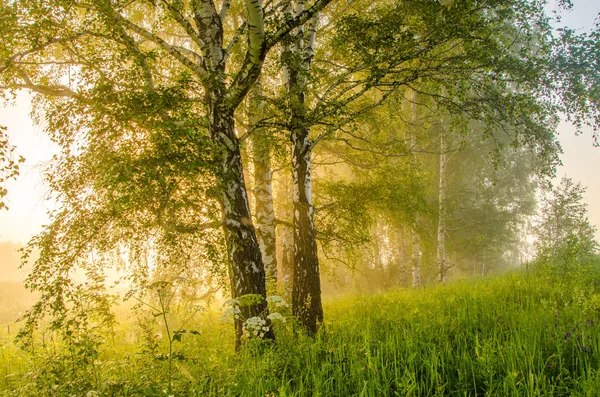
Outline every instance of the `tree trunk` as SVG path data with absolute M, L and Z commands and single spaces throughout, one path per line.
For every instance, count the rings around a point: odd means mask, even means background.
M 311 149 L 308 137 L 309 129 L 299 126 L 291 131 L 292 151 L 292 177 L 294 188 L 293 212 L 294 248 L 294 273 L 292 303 L 292 313 L 312 336 L 316 333 L 318 326 L 323 321 L 319 264 L 317 252 L 316 231 L 314 220 L 314 210 L 312 200 L 312 183 L 310 166 L 311 154 Z
M 380 241 L 379 230 L 380 226 L 377 220 L 374 224 L 372 235 L 372 244 L 373 262 L 372 266 L 374 270 L 378 271 L 382 270 L 382 265 L 380 245 Z
M 446 144 L 444 135 L 441 131 L 440 138 L 439 176 L 439 208 L 438 219 L 437 242 L 438 279 L 438 282 L 443 283 L 446 279 L 446 261 L 445 238 L 446 204 L 445 206 L 446 184 Z
M 418 233 L 414 230 L 411 231 L 412 243 L 412 253 L 411 257 L 412 271 L 412 284 L 413 288 L 418 288 L 422 285 L 421 274 L 421 254 L 419 237 Z
M 411 260 L 410 256 L 411 250 L 411 244 L 408 226 L 404 225 L 400 225 L 398 229 L 399 237 L 399 250 L 400 272 L 398 278 L 400 286 L 405 287 L 409 287 L 411 284 Z
M 293 42 L 285 48 L 284 77 L 289 96 L 290 108 L 290 138 L 292 146 L 292 177 L 294 193 L 293 204 L 294 252 L 294 276 L 292 298 L 292 312 L 311 335 L 316 334 L 318 326 L 323 321 L 319 264 L 317 252 L 316 232 L 312 199 L 312 184 L 310 164 L 312 151 L 308 128 L 305 122 L 306 107 L 305 100 L 306 79 L 314 53 L 314 49 L 318 19 L 318 13 L 311 20 L 305 33 L 304 27 L 300 26 L 292 32 Z M 303 12 L 304 3 L 299 1 L 294 4 L 294 17 Z
M 410 229 L 412 247 L 411 251 L 412 279 L 413 288 L 417 288 L 421 286 L 422 283 L 421 278 L 421 258 L 420 239 L 416 229 L 419 222 L 419 216 L 415 215 L 414 224 L 411 231 Z M 417 93 L 413 90 L 411 94 L 411 109 L 413 126 L 415 126 L 418 121 L 417 104 Z M 414 132 L 411 137 L 411 144 L 414 150 L 417 144 L 416 135 Z M 413 153 L 413 160 L 416 165 L 416 154 Z
M 293 229 L 292 225 L 293 221 L 292 209 L 293 201 L 293 197 L 291 175 L 282 173 L 278 179 L 277 200 L 277 218 L 283 220 L 278 229 L 278 240 L 280 249 L 278 255 L 278 289 L 283 291 L 286 300 L 291 302 L 294 276 L 293 261 Z
M 270 287 L 275 288 L 277 284 L 276 232 L 275 217 L 272 190 L 272 176 L 270 154 L 270 144 L 263 130 L 259 129 L 254 131 L 250 136 L 252 147 L 254 170 L 254 192 L 256 224 L 256 232 L 266 273 L 267 283 Z M 259 82 L 255 87 L 251 96 L 249 114 L 251 127 L 262 119 L 264 106 L 262 102 Z
M 234 122 L 233 111 L 229 110 L 216 99 L 211 102 L 210 113 L 211 131 L 214 141 L 223 148 L 222 153 L 219 172 L 219 180 L 222 194 L 221 201 L 223 216 L 223 228 L 230 264 L 229 273 L 231 293 L 234 299 L 247 294 L 256 294 L 266 297 L 265 272 L 255 231 L 252 222 L 246 191 L 239 143 L 234 134 Z M 266 301 L 260 304 L 241 308 L 243 318 L 260 316 L 264 318 L 268 315 Z M 243 329 L 243 319 L 235 320 L 236 349 L 240 348 Z M 270 330 L 264 338 L 273 338 L 273 334 Z M 215 94 L 214 98 L 223 98 Z

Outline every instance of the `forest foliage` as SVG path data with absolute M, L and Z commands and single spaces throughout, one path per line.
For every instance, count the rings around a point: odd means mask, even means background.
M 21 0 L 1 2 L 0 89 L 6 99 L 25 89 L 34 94 L 34 107 L 51 139 L 61 148 L 45 175 L 56 204 L 50 224 L 30 241 L 22 256 L 34 264 L 25 286 L 41 295 L 25 317 L 17 339 L 33 352 L 49 332 L 71 353 L 72 375 L 81 369 L 98 382 L 95 363 L 116 323 L 114 304 L 122 298 L 150 311 L 166 327 L 168 351 L 160 356 L 168 365 L 168 393 L 176 361 L 192 353 L 172 350 L 176 344 L 198 335 L 183 323 L 172 329 L 167 316 L 172 305 L 208 306 L 218 298 L 230 298 L 236 351 L 274 339 L 281 316 L 316 340 L 329 337 L 318 328 L 337 319 L 324 317 L 322 295 L 338 290 L 373 291 L 395 287 L 421 288 L 432 283 L 484 275 L 533 262 L 557 283 L 593 270 L 598 248 L 581 202 L 582 188 L 565 179 L 557 188 L 547 187 L 560 160 L 556 131 L 560 114 L 597 136 L 600 75 L 600 29 L 581 34 L 567 28 L 555 30 L 542 2 L 521 0 L 379 1 L 214 1 Z M 452 383 L 455 392 L 535 387 L 537 381 L 520 379 L 517 371 L 513 384 L 495 384 L 493 378 Z M 17 176 L 19 160 L 0 130 L 0 182 Z M 141 315 L 138 326 L 146 333 L 143 350 L 158 354 L 152 330 Z M 418 393 L 444 393 L 445 375 L 434 386 L 415 381 Z M 292 304 L 284 317 L 274 305 L 277 295 Z M 596 368 L 578 356 L 570 370 Z M 554 373 L 546 387 L 568 387 Z M 284 331 L 277 344 L 292 343 Z M 545 186 L 547 195 L 539 201 L 536 193 Z M 547 361 L 561 352 L 537 357 Z M 527 241 L 536 234 L 534 247 Z

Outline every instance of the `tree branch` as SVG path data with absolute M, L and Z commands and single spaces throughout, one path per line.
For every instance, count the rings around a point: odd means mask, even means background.
M 191 24 L 181 13 L 179 9 L 174 6 L 166 0 L 160 0 L 167 8 L 173 17 L 186 32 L 198 47 L 200 50 L 204 51 L 205 45 L 196 31 Z M 199 57 L 198 53 L 195 55 Z
M 231 0 L 223 0 L 223 1 L 220 12 L 219 11 L 219 16 L 222 22 L 223 21 L 224 21 L 230 8 Z
M 203 81 L 207 76 L 207 72 L 203 65 L 197 65 L 184 55 L 175 47 L 156 35 L 150 32 L 130 21 L 111 9 L 113 16 L 119 22 L 123 24 L 123 26 L 156 44 L 177 60 L 184 66 L 192 71 Z M 199 58 L 201 56 L 196 54 Z
M 266 40 L 266 49 L 268 50 L 272 47 L 280 42 L 295 28 L 302 25 L 312 18 L 316 14 L 325 8 L 332 0 L 316 0 L 312 7 L 303 11 L 293 18 L 285 20 L 281 26 L 271 35 Z
M 68 87 L 59 85 L 50 85 L 46 86 L 33 83 L 25 71 L 20 68 L 13 65 L 13 67 L 25 83 L 23 84 L 15 84 L 14 87 L 17 88 L 24 88 L 29 89 L 32 91 L 46 95 L 58 97 L 63 97 L 78 98 L 79 96 L 76 92 L 72 90 Z
M 233 38 L 232 38 L 227 47 L 224 54 L 224 63 L 228 59 L 234 47 L 239 41 L 240 38 L 247 26 L 247 22 L 244 22 L 236 31 Z

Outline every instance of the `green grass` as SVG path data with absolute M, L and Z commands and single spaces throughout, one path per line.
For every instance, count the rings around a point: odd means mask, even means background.
M 167 344 L 151 336 L 162 329 L 158 320 L 146 333 L 134 320 L 122 321 L 112 335 L 105 335 L 97 356 L 83 364 L 74 349 L 63 349 L 46 334 L 45 346 L 39 346 L 35 355 L 20 351 L 10 343 L 5 331 L 1 338 L 0 373 L 0 396 L 70 395 L 145 396 L 313 396 L 542 396 L 600 396 L 600 289 L 591 278 L 552 283 L 540 276 L 517 273 L 485 280 L 469 281 L 415 291 L 405 290 L 369 296 L 349 296 L 325 301 L 326 322 L 317 338 L 313 339 L 294 332 L 289 322 L 278 329 L 277 344 L 252 343 L 240 354 L 233 353 L 233 333 L 230 325 L 222 323 L 217 312 L 196 317 L 190 327 L 200 332 L 199 336 L 186 334 L 174 347 L 185 356 L 174 364 L 172 386 L 169 391 L 167 362 L 163 360 Z M 173 313 L 172 325 L 177 327 L 177 315 Z

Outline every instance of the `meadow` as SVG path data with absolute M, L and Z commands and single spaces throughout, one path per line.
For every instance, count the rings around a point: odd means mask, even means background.
M 4 326 L 0 340 L 0 396 L 287 396 L 572 396 L 600 396 L 600 279 L 592 275 L 554 279 L 522 271 L 499 276 L 459 282 L 416 290 L 399 290 L 369 295 L 332 297 L 325 301 L 326 320 L 316 338 L 309 338 L 297 330 L 290 320 L 275 324 L 278 338 L 274 344 L 251 338 L 240 353 L 235 353 L 232 326 L 223 320 L 217 310 L 194 313 L 184 305 L 173 307 L 167 317 L 168 331 L 161 316 L 154 316 L 142 307 L 133 314 L 118 313 L 119 323 L 110 331 L 96 330 L 87 337 L 67 343 L 50 334 L 40 334 L 31 352 L 13 345 L 14 330 Z

